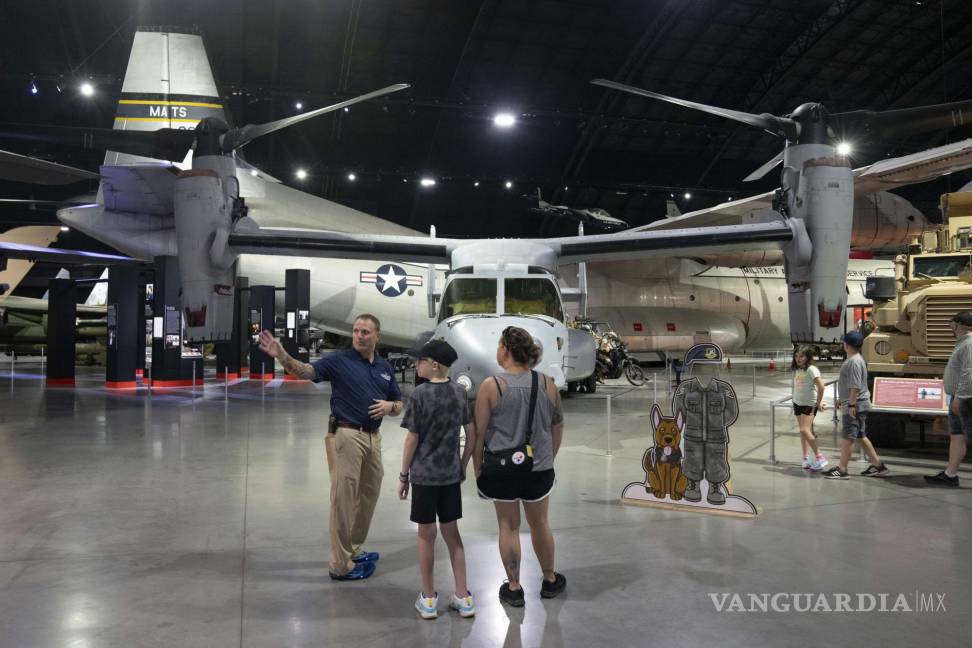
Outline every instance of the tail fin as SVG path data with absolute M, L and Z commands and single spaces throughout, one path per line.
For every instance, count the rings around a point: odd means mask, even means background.
M 60 232 L 60 228 L 56 226 L 25 226 L 11 229 L 0 234 L 0 240 L 7 242 L 12 242 L 46 247 L 55 241 Z M 33 266 L 34 262 L 25 260 L 9 259 L 5 270 L 0 271 L 0 285 L 5 285 L 6 287 L 0 296 L 0 302 L 16 288 Z
M 83 305 L 92 306 L 103 306 L 107 304 L 107 295 L 108 285 L 107 281 L 109 271 L 106 267 L 100 277 L 103 281 L 94 284 L 94 287 Z
M 673 218 L 683 215 L 674 200 L 666 200 L 666 218 Z
M 55 278 L 59 279 L 63 279 L 70 278 L 70 273 L 67 269 L 62 267 L 59 270 L 55 277 Z M 49 296 L 49 291 L 45 291 L 42 297 L 42 300 L 48 300 Z
M 229 123 L 216 84 L 215 79 L 202 37 L 198 32 L 167 27 L 163 28 L 141 27 L 136 31 L 114 123 L 114 129 L 150 131 L 166 128 L 192 129 L 204 117 L 217 117 Z M 106 155 L 105 164 L 118 165 L 144 163 L 146 158 L 109 151 Z

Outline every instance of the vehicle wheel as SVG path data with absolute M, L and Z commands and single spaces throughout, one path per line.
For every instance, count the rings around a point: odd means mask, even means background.
M 632 360 L 627 362 L 624 367 L 624 372 L 625 376 L 630 383 L 635 386 L 642 386 L 645 382 L 645 373 L 642 367 Z

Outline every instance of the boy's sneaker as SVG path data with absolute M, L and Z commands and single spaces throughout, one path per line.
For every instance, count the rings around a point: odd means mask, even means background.
M 847 479 L 849 475 L 847 471 L 843 471 L 837 466 L 832 468 L 821 473 L 824 478 L 829 479 Z
M 958 476 L 951 477 L 946 474 L 944 470 L 933 476 L 924 476 L 925 481 L 931 484 L 953 487 L 959 487 L 960 485 Z
M 802 468 L 805 470 L 810 470 L 812 467 L 812 462 L 809 456 L 805 456 L 803 457 Z
M 542 598 L 553 598 L 564 592 L 566 585 L 566 579 L 563 574 L 556 572 L 554 574 L 555 578 L 553 582 L 542 579 L 541 592 L 540 594 Z
M 419 592 L 418 596 L 415 602 L 414 606 L 416 610 L 423 619 L 435 619 L 438 615 L 437 607 L 438 603 L 438 596 L 436 592 L 433 597 L 426 597 L 423 592 Z
M 818 455 L 813 461 L 811 465 L 811 470 L 818 471 L 822 471 L 828 466 L 829 462 L 826 457 L 822 455 Z
M 882 477 L 888 475 L 890 471 L 882 462 L 879 467 L 872 464 L 865 470 L 861 472 L 861 476 L 871 476 Z
M 499 589 L 499 597 L 500 601 L 509 605 L 512 607 L 523 607 L 525 604 L 524 593 L 522 587 L 517 590 L 510 590 L 508 582 L 504 582 Z
M 458 611 L 461 617 L 467 618 L 475 616 L 475 608 L 472 595 L 468 590 L 466 596 L 460 598 L 454 593 L 449 604 L 449 608 Z
M 340 575 L 330 572 L 330 578 L 334 580 L 342 581 L 361 580 L 366 579 L 373 575 L 376 569 L 375 562 L 365 562 L 361 563 L 357 563 L 353 569 L 345 574 Z

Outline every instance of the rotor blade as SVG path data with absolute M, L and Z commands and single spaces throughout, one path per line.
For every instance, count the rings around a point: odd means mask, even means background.
M 851 131 L 860 130 L 890 137 L 900 137 L 972 124 L 972 100 L 951 103 L 883 111 L 878 112 L 862 110 L 839 113 L 830 115 L 830 125 L 836 131 Z
M 748 182 L 761 179 L 783 160 L 784 152 L 782 151 L 765 163 L 745 178 L 743 181 Z
M 101 128 L 97 128 L 0 123 L 0 138 L 49 143 L 103 151 L 108 150 L 162 160 L 182 162 L 195 141 L 195 130 L 165 128 L 154 131 L 132 131 Z
M 72 167 L 0 150 L 0 178 L 13 181 L 47 185 L 58 185 L 69 184 L 85 180 L 100 180 L 99 174 Z
M 336 111 L 349 106 L 381 96 L 409 88 L 409 84 L 395 84 L 372 92 L 322 108 L 267 123 L 255 125 L 250 124 L 239 128 L 232 129 L 223 135 L 221 144 L 224 151 L 229 152 L 246 144 L 256 138 L 319 116 L 328 113 Z
M 774 135 L 782 137 L 790 141 L 796 141 L 798 134 L 797 124 L 793 120 L 764 113 L 759 115 L 721 108 L 668 96 L 631 86 L 604 79 L 594 79 L 590 83 L 597 85 L 659 100 L 729 119 L 762 129 Z

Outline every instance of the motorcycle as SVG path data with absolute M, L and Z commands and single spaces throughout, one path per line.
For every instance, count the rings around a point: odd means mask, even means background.
M 644 370 L 629 354 L 626 348 L 616 333 L 607 331 L 601 338 L 598 344 L 595 362 L 595 372 L 598 382 L 602 382 L 606 379 L 614 379 L 619 378 L 623 375 L 632 385 L 637 386 L 644 385 L 646 378 Z

